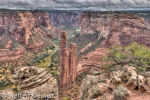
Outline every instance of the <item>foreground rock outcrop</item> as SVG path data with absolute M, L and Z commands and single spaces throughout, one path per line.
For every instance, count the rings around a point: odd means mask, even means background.
M 89 100 L 97 98 L 100 98 L 106 93 L 110 94 L 107 98 L 115 100 L 120 100 L 124 98 L 128 99 L 129 100 L 133 100 L 129 97 L 132 93 L 131 94 L 131 90 L 135 89 L 139 89 L 138 90 L 139 93 L 143 93 L 148 90 L 149 86 L 148 82 L 144 76 L 140 75 L 137 74 L 136 68 L 132 67 L 124 66 L 123 70 L 114 71 L 109 74 L 105 73 L 98 75 L 92 76 L 94 75 L 87 75 L 87 77 L 82 80 L 82 83 L 80 88 L 79 99 L 82 100 Z M 120 86 L 121 85 L 123 86 Z M 126 87 L 128 88 L 125 88 Z
M 65 32 L 63 32 L 61 33 L 60 44 L 60 87 L 62 87 L 66 85 L 72 83 L 70 82 L 75 81 L 75 79 L 77 75 L 77 51 L 76 44 L 70 43 L 70 54 L 69 54 L 67 46 L 67 37 Z
M 51 74 L 47 73 L 47 71 L 45 71 L 45 68 L 38 68 L 34 66 L 30 66 L 32 67 L 23 67 L 19 69 L 21 70 L 16 71 L 14 76 L 13 77 L 11 81 L 11 83 L 18 84 L 19 84 L 21 90 L 17 93 L 20 94 L 18 93 L 31 94 L 39 94 L 44 95 L 42 94 L 49 95 L 47 94 L 52 95 L 53 95 L 54 100 L 58 100 L 58 86 L 57 82 L 55 78 L 53 78 Z M 22 100 L 22 98 L 17 98 L 20 100 Z M 28 98 L 24 98 L 27 100 L 28 100 Z M 33 100 L 34 100 L 34 98 L 30 99 Z

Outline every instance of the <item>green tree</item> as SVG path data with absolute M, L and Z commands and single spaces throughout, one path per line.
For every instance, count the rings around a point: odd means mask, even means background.
M 55 49 L 55 46 L 50 46 L 50 49 L 53 50 Z
M 68 96 L 67 98 L 65 97 L 61 99 L 64 100 L 69 100 Z
M 50 73 L 54 76 L 56 74 L 53 72 Z
M 102 60 L 105 64 L 103 65 L 107 72 L 110 72 L 116 68 L 118 68 L 118 66 L 130 65 L 136 67 L 138 71 L 145 71 L 148 66 L 149 68 L 150 64 L 150 50 L 146 47 L 142 45 L 140 45 L 135 42 L 132 43 L 128 46 L 124 47 L 120 46 L 111 46 L 106 54 L 106 56 L 104 56 Z M 107 61 L 107 65 L 106 63 Z
M 49 67 L 50 68 L 54 66 L 54 64 L 52 62 Z
M 12 66 L 10 69 L 13 75 L 14 71 L 13 67 Z
M 17 92 L 18 92 L 18 90 L 16 86 L 15 88 L 12 89 Z

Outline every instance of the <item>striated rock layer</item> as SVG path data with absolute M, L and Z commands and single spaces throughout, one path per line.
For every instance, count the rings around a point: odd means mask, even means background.
M 149 37 L 150 39 L 149 35 L 150 33 L 149 28 L 145 23 L 144 18 L 138 16 L 133 14 L 122 12 L 91 12 L 86 11 L 88 12 L 83 12 L 81 15 L 80 21 L 81 27 L 81 34 L 87 33 L 85 34 L 97 32 L 105 37 L 107 37 L 107 39 L 106 43 L 109 45 L 127 45 L 131 42 L 134 41 L 140 44 L 143 44 L 149 47 L 150 44 Z
M 16 71 L 14 76 L 13 77 L 11 81 L 11 83 L 15 84 L 19 84 L 21 91 L 17 92 L 19 93 L 30 94 L 37 94 L 41 95 L 46 94 L 44 95 L 52 94 L 53 94 L 53 95 L 55 99 L 53 100 L 58 100 L 58 86 L 57 82 L 55 78 L 53 78 L 51 74 L 47 73 L 47 71 L 45 71 L 45 68 L 38 68 L 34 66 L 30 66 L 32 67 L 23 67 L 19 69 L 21 70 Z M 26 98 L 23 99 L 28 100 L 36 100 L 38 99 L 30 98 L 32 99 Z M 24 98 L 19 98 L 19 100 L 21 100 Z
M 75 79 L 77 75 L 77 51 L 76 44 L 70 43 L 70 54 L 68 53 L 67 42 L 67 37 L 65 32 L 63 32 L 61 33 L 60 44 L 60 87 L 62 87 L 66 85 L 72 83 L 70 82 L 75 81 Z
M 11 37 L 17 40 L 18 42 L 23 44 L 26 45 L 28 44 L 28 40 L 31 33 L 32 34 L 30 30 L 34 27 L 37 26 L 42 25 L 47 28 L 50 28 L 49 23 L 49 17 L 48 13 L 47 13 L 43 11 L 15 11 L 17 12 L 12 12 L 0 13 L 0 32 L 2 32 L 9 31 L 11 35 Z
M 100 67 L 98 68 L 102 67 L 101 59 L 103 54 L 105 54 L 107 50 L 110 45 L 119 45 L 126 46 L 130 44 L 132 42 L 136 42 L 139 44 L 141 44 L 150 48 L 150 33 L 149 26 L 145 24 L 144 18 L 138 16 L 133 14 L 122 12 L 107 11 L 103 12 L 86 11 L 81 14 L 80 21 L 81 34 L 87 34 L 91 33 L 92 34 L 97 33 L 106 38 L 104 42 L 94 51 L 87 54 L 79 61 L 78 66 L 78 73 L 88 71 L 92 68 L 96 70 L 102 70 L 97 68 Z

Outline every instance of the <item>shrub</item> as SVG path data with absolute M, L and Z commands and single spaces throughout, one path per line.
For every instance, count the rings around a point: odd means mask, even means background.
M 12 89 L 17 92 L 18 92 L 18 90 L 16 86 L 15 88 Z
M 30 63 L 27 63 L 28 66 L 30 66 Z
M 113 92 L 113 96 L 114 100 L 119 100 L 123 99 L 127 96 L 129 96 L 129 93 L 127 88 L 125 88 L 121 85 L 120 85 L 117 87 L 116 88 Z
M 45 50 L 48 50 L 48 48 L 45 48 Z
M 78 92 L 78 90 L 75 91 Z
M 95 97 L 99 96 L 99 91 L 101 91 L 97 88 L 96 88 L 93 93 L 93 98 L 97 98 Z
M 53 72 L 50 73 L 54 76 L 56 74 Z
M 3 70 L 3 74 L 5 74 L 5 70 Z
M 145 71 L 148 66 L 150 66 L 150 57 L 149 59 L 150 54 L 150 50 L 146 47 L 142 46 L 144 45 L 139 45 L 135 42 L 132 43 L 128 46 L 124 47 L 120 46 L 111 46 L 106 54 L 108 56 L 103 57 L 102 61 L 105 62 L 111 62 L 103 65 L 105 69 L 108 73 L 114 70 L 115 70 L 115 67 L 116 69 L 119 64 L 119 66 L 123 66 L 127 64 L 132 66 L 136 67 L 138 71 Z
M 71 93 L 74 92 L 74 88 L 71 92 Z
M 72 96 L 68 93 L 67 95 L 70 97 Z
M 49 67 L 49 68 L 53 67 L 53 63 L 51 63 Z
M 77 94 L 75 92 L 74 96 L 77 97 Z
M 50 46 L 50 49 L 53 50 L 55 49 L 55 46 Z

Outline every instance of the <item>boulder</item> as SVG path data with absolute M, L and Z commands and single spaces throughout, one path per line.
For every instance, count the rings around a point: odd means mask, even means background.
M 99 81 L 100 83 L 99 76 L 87 75 L 86 78 L 83 79 L 82 82 L 80 89 L 79 98 L 79 100 L 91 100 L 87 98 L 91 98 L 90 97 L 92 94 L 92 92 L 90 96 L 89 95 L 89 91 L 87 91 L 91 88 L 92 88 L 93 85 L 98 83 Z
M 145 79 L 145 83 L 150 87 L 150 77 L 148 77 Z
M 140 75 L 138 75 L 137 78 L 137 82 L 139 91 L 142 92 L 146 91 L 147 90 L 145 84 L 145 80 L 144 76 Z
M 123 69 L 124 74 L 123 75 L 127 80 L 128 81 L 127 84 L 128 88 L 133 89 L 135 89 L 137 85 L 137 71 L 135 67 L 131 67 L 125 66 Z
M 125 88 L 121 85 L 120 85 L 117 87 L 116 88 L 113 92 L 113 100 L 123 100 L 128 96 L 129 96 L 131 92 L 126 88 Z
M 123 73 L 123 71 L 119 70 L 118 71 L 114 71 L 110 73 L 111 77 L 110 85 L 112 89 L 115 89 L 120 82 L 121 84 Z

